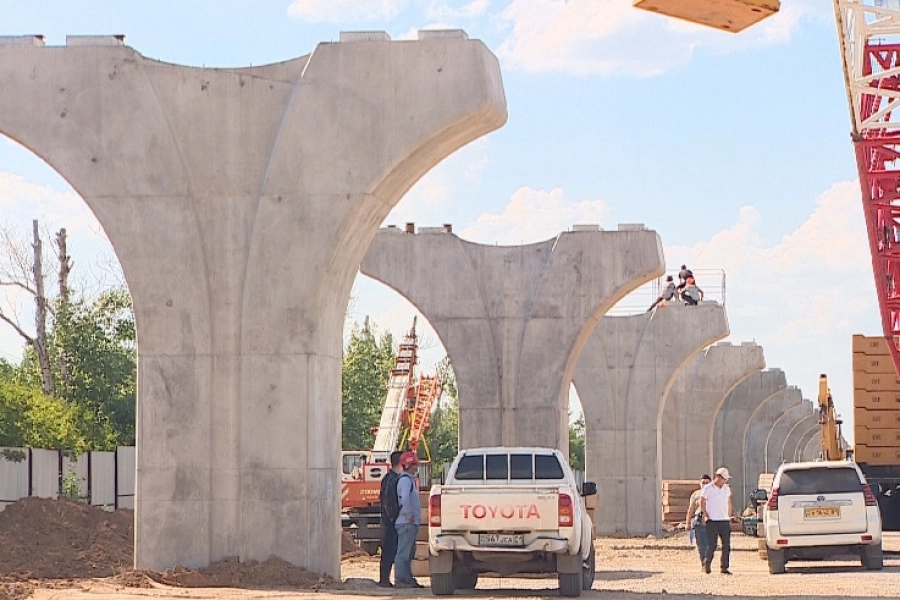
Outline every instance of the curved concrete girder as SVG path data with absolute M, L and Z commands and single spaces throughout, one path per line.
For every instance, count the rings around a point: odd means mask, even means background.
M 741 383 L 733 390 L 717 413 L 714 428 L 711 435 L 713 447 L 713 466 L 727 465 L 732 476 L 731 486 L 743 498 L 750 492 L 744 490 L 744 439 L 752 417 L 759 407 L 770 398 L 788 387 L 785 373 L 779 369 L 769 369 L 753 375 Z
M 393 288 L 419 308 L 438 333 L 451 360 L 457 380 L 460 406 L 460 448 L 505 445 L 546 446 L 568 451 L 568 395 L 574 367 L 588 337 L 604 313 L 631 290 L 665 272 L 660 236 L 649 230 L 564 232 L 552 240 L 523 246 L 503 247 L 471 243 L 443 230 L 429 230 L 413 235 L 388 227 L 378 232 L 360 268 L 361 272 Z
M 786 438 L 793 427 L 808 416 L 813 410 L 812 402 L 805 400 L 800 404 L 790 408 L 780 415 L 773 425 L 767 437 L 764 464 L 765 472 L 774 472 L 784 461 L 783 451 Z
M 742 382 L 765 367 L 763 348 L 750 341 L 735 347 L 729 342 L 720 342 L 695 356 L 685 368 L 681 370 L 665 399 L 660 427 L 662 444 L 662 479 L 694 479 L 712 471 L 712 451 L 710 440 L 716 417 L 727 396 Z
M 802 435 L 799 440 L 795 454 L 794 461 L 798 462 L 803 461 L 814 460 L 818 455 L 818 447 L 816 447 L 815 455 L 808 455 L 808 445 L 811 440 L 819 440 L 821 426 L 816 421 L 816 424 L 809 427 Z
M 796 457 L 801 438 L 807 431 L 811 425 L 818 423 L 818 412 L 813 412 L 796 423 L 790 430 L 785 438 L 782 450 L 782 457 L 784 462 L 797 461 Z
M 821 454 L 821 438 L 815 434 L 807 440 L 804 449 L 804 456 L 803 460 L 816 460 Z
M 177 564 L 198 568 L 226 556 L 262 560 L 274 555 L 315 572 L 339 576 L 339 487 L 341 334 L 347 300 L 359 264 L 379 224 L 414 182 L 449 153 L 505 123 L 507 114 L 498 61 L 480 41 L 469 41 L 461 31 L 457 38 L 391 43 L 384 33 L 379 40 L 319 44 L 311 55 L 268 66 L 233 69 L 191 68 L 149 60 L 128 46 L 0 47 L 0 131 L 32 150 L 61 174 L 93 210 L 116 250 L 133 297 L 139 345 L 135 566 L 160 570 Z M 363 34 L 356 39 L 374 40 L 378 34 Z
M 779 417 L 787 410 L 803 402 L 802 393 L 796 386 L 790 386 L 773 395 L 755 409 L 751 417 L 744 435 L 743 445 L 744 449 L 743 458 L 743 466 L 744 480 L 742 488 L 744 497 L 757 487 L 759 474 L 765 472 L 766 449 L 768 438 L 773 426 Z
M 672 305 L 652 313 L 623 317 L 604 317 L 589 341 L 573 379 L 584 410 L 586 478 L 597 482 L 600 498 L 596 522 L 598 533 L 658 534 L 662 523 L 660 495 L 661 479 L 659 424 L 664 399 L 680 370 L 704 348 L 729 334 L 725 308 L 715 303 L 702 303 L 696 307 Z

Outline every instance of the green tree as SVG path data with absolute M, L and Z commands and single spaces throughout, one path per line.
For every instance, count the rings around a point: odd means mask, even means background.
M 81 407 L 58 398 L 44 395 L 41 386 L 28 386 L 5 379 L 0 379 L 0 446 L 25 447 L 60 449 L 76 455 L 90 449 L 83 428 L 85 416 Z
M 385 399 L 390 371 L 394 365 L 396 358 L 391 333 L 383 333 L 379 339 L 367 324 L 362 328 L 353 329 L 343 357 L 342 372 L 342 448 L 346 450 L 366 449 L 371 448 L 374 440 L 371 432 L 372 428 L 378 426 Z
M 431 427 L 428 433 L 427 438 L 432 456 L 432 478 L 439 479 L 443 471 L 443 464 L 451 461 L 457 456 L 459 445 L 459 411 L 458 392 L 455 376 L 448 358 L 446 356 L 437 366 L 437 371 L 443 383 L 443 395 L 440 401 L 434 409 L 430 419 Z
M 584 471 L 585 467 L 585 423 L 583 414 L 569 424 L 569 461 L 571 468 L 575 471 Z

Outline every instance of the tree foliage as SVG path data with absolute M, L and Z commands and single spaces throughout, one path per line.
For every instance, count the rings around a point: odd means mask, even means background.
M 353 328 L 343 357 L 342 370 L 342 448 L 346 450 L 370 449 L 373 444 L 372 428 L 378 426 L 385 399 L 390 371 L 394 365 L 396 357 L 391 333 L 383 333 L 379 339 L 368 325 L 361 328 Z
M 569 428 L 569 463 L 573 471 L 585 471 L 585 422 L 582 414 L 575 421 L 570 423 Z
M 91 448 L 83 432 L 84 412 L 81 407 L 58 398 L 45 395 L 40 386 L 30 386 L 7 379 L 0 379 L 0 446 L 62 449 L 74 454 L 79 454 Z
M 427 437 L 432 456 L 432 477 L 436 479 L 441 476 L 444 464 L 452 461 L 458 453 L 459 443 L 459 410 L 458 393 L 455 376 L 448 358 L 444 358 L 437 366 L 437 371 L 443 383 L 443 396 L 431 416 L 431 428 Z

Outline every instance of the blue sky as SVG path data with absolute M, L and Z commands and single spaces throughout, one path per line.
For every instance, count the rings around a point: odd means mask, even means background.
M 879 334 L 880 328 L 849 131 L 849 120 L 831 4 L 822 0 L 786 0 L 781 13 L 740 35 L 726 34 L 632 9 L 630 0 L 331 0 L 124 2 L 93 0 L 75 2 L 0 0 L 0 35 L 45 34 L 48 45 L 64 44 L 66 34 L 125 33 L 127 44 L 149 57 L 181 64 L 235 67 L 279 61 L 308 53 L 320 41 L 337 40 L 341 30 L 385 30 L 395 39 L 413 38 L 419 28 L 463 28 L 499 56 L 509 108 L 508 125 L 456 153 L 424 177 L 399 204 L 385 224 L 412 221 L 425 227 L 450 222 L 463 238 L 485 243 L 528 243 L 551 237 L 577 223 L 644 223 L 662 235 L 669 269 L 685 262 L 699 269 L 724 269 L 727 275 L 727 305 L 734 343 L 753 339 L 764 347 L 769 367 L 778 367 L 813 400 L 819 373 L 828 373 L 840 412 L 852 423 L 851 333 Z M 9 141 L 0 141 L 0 221 L 28 230 L 32 218 L 41 218 L 48 228 L 67 227 L 83 287 L 108 277 L 108 269 L 95 266 L 113 254 L 93 216 L 64 181 L 32 154 Z M 397 335 L 408 326 L 414 310 L 394 293 L 362 278 L 357 282 L 350 318 L 361 321 L 366 314 Z M 10 330 L 0 328 L 0 356 L 18 357 L 21 345 Z M 16 305 L 25 325 L 30 317 L 22 298 L 10 296 L 5 306 Z M 433 362 L 443 355 L 432 332 L 428 357 Z

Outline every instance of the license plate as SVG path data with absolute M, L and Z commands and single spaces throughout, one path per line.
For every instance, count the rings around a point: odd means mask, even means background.
M 809 507 L 804 509 L 804 518 L 809 519 L 836 518 L 840 518 L 840 511 L 839 507 Z
M 479 545 L 484 546 L 509 547 L 515 547 L 524 546 L 524 534 L 505 534 L 489 533 L 487 534 L 479 534 Z

